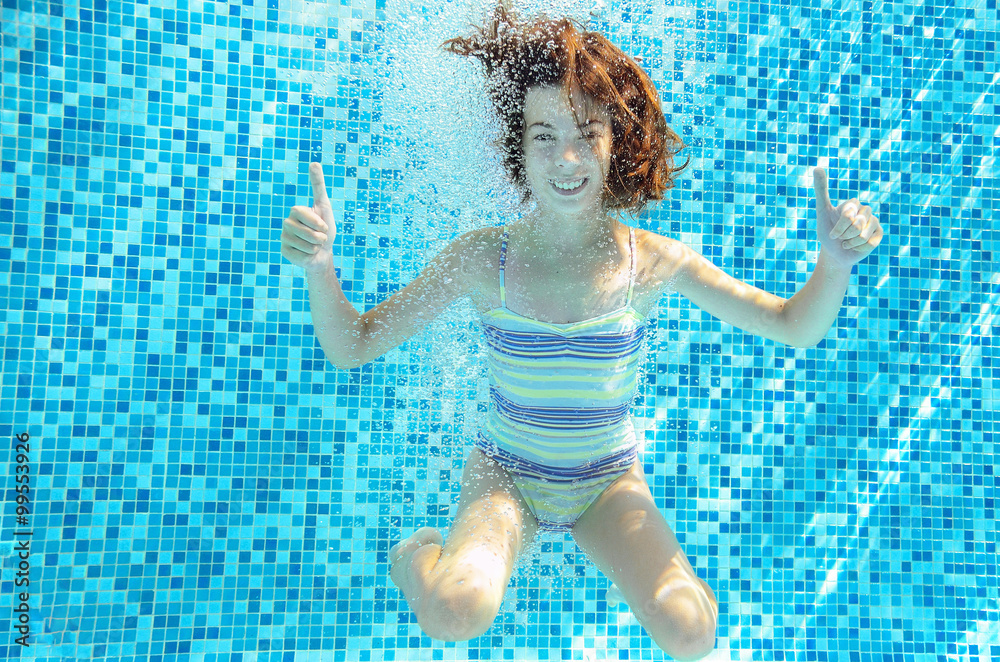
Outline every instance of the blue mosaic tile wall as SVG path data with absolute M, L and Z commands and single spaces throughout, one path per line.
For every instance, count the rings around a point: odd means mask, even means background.
M 280 224 L 290 206 L 310 202 L 307 162 L 323 161 L 340 225 L 336 248 L 345 290 L 359 308 L 371 307 L 408 282 L 432 254 L 460 231 L 517 215 L 494 156 L 478 147 L 489 133 L 472 66 L 435 49 L 481 17 L 486 4 L 388 2 L 3 0 L 0 149 L 1 433 L 4 439 L 0 596 L 0 658 L 50 660 L 662 660 L 627 608 L 606 604 L 607 582 L 563 536 L 544 536 L 517 572 L 494 629 L 468 644 L 441 644 L 424 637 L 388 577 L 388 548 L 421 525 L 448 527 L 462 466 L 486 403 L 480 338 L 470 306 L 461 306 L 400 349 L 358 370 L 340 371 L 327 365 L 313 337 L 302 273 L 279 257 Z M 814 349 L 789 349 L 727 327 L 674 296 L 663 299 L 638 404 L 651 487 L 694 565 L 721 600 L 717 660 L 1000 660 L 997 553 L 996 316 L 1000 289 L 993 215 L 998 205 L 997 5 L 995 1 L 610 2 L 548 5 L 590 22 L 644 64 L 659 87 L 670 123 L 689 141 L 692 165 L 667 201 L 631 223 L 685 240 L 738 277 L 787 297 L 806 280 L 814 255 L 811 167 L 828 166 L 834 198 L 860 197 L 874 206 L 889 236 L 859 268 L 835 329 Z M 28 504 L 16 501 L 23 475 L 31 478 Z M 28 433 L 27 452 L 18 453 L 15 435 Z

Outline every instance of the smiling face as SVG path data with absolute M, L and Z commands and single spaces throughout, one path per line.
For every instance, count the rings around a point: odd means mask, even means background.
M 523 148 L 526 179 L 540 210 L 551 214 L 574 215 L 600 212 L 605 180 L 610 167 L 612 130 L 610 115 L 605 107 L 578 90 L 574 91 L 572 107 L 561 87 L 530 87 L 525 98 Z

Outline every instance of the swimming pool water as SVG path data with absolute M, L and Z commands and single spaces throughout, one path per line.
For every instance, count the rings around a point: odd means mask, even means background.
M 312 334 L 302 273 L 279 256 L 279 227 L 290 205 L 310 202 L 306 163 L 323 161 L 340 227 L 336 248 L 344 288 L 360 310 L 404 286 L 431 255 L 462 230 L 514 217 L 513 197 L 483 141 L 490 135 L 472 66 L 435 49 L 483 15 L 483 2 L 137 2 L 5 0 L 2 4 L 2 80 L 0 121 L 0 325 L 3 347 L 0 430 L 10 449 L 1 459 L 0 658 L 50 660 L 663 660 L 627 608 L 606 605 L 607 584 L 566 536 L 544 536 L 516 574 L 494 629 L 470 643 L 443 644 L 424 637 L 388 576 L 387 549 L 419 526 L 448 527 L 462 466 L 486 403 L 480 341 L 471 308 L 463 305 L 395 352 L 358 370 L 337 370 L 326 363 Z M 716 660 L 1000 660 L 996 507 L 998 471 L 994 440 L 1000 365 L 994 337 L 1000 286 L 997 234 L 997 2 L 612 2 L 597 6 L 561 1 L 548 7 L 585 19 L 642 62 L 661 91 L 668 120 L 690 145 L 691 166 L 666 201 L 630 223 L 685 240 L 733 275 L 787 297 L 806 280 L 814 257 L 811 167 L 826 164 L 834 198 L 860 197 L 874 207 L 889 236 L 856 273 L 836 327 L 816 349 L 789 349 L 720 324 L 676 296 L 663 299 L 637 406 L 651 488 L 695 567 L 714 588 L 721 608 Z M 31 490 L 26 512 L 18 514 L 15 487 L 27 467 Z M 26 432 L 31 448 L 18 456 L 15 436 Z M 27 648 L 16 643 L 19 623 L 30 630 Z

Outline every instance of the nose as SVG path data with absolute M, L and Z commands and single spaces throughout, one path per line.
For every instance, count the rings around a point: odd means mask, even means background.
M 578 148 L 574 141 L 568 141 L 562 145 L 558 151 L 557 165 L 561 167 L 575 166 L 579 164 L 581 160 Z

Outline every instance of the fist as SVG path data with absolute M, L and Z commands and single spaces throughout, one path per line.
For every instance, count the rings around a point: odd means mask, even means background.
M 292 206 L 288 218 L 284 219 L 281 237 L 281 254 L 293 264 L 309 269 L 325 266 L 326 262 L 332 260 L 332 244 L 336 234 L 336 226 L 331 203 L 327 195 L 322 167 L 320 163 L 310 163 L 309 174 L 313 192 L 313 203 L 311 207 L 301 206 Z

